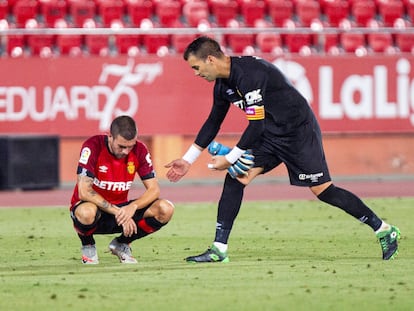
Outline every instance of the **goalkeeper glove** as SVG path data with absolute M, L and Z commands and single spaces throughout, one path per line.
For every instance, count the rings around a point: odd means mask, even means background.
M 254 156 L 251 151 L 252 150 L 247 150 L 237 161 L 228 168 L 228 172 L 232 178 L 236 178 L 240 176 L 248 176 L 248 170 L 253 167 L 254 163 Z M 209 144 L 208 148 L 208 152 L 212 155 L 224 155 L 228 154 L 232 149 L 215 141 L 214 141 Z

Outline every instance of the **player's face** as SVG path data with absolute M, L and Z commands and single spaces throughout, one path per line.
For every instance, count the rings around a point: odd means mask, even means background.
M 127 140 L 121 136 L 119 134 L 116 138 L 110 135 L 108 137 L 108 142 L 109 148 L 111 152 L 116 158 L 120 159 L 126 157 L 131 151 L 135 145 L 136 143 L 136 138 L 135 138 L 131 140 Z
M 191 54 L 188 58 L 187 62 L 194 71 L 195 75 L 205 79 L 206 80 L 210 82 L 215 80 L 217 77 L 217 71 L 213 61 L 212 57 L 208 56 L 206 60 L 202 60 L 198 58 Z

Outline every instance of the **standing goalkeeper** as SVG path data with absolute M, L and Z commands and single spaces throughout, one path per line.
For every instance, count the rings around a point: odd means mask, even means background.
M 227 248 L 229 235 L 240 208 L 245 187 L 258 175 L 268 172 L 283 163 L 287 166 L 291 185 L 307 187 L 322 201 L 339 208 L 372 228 L 380 242 L 384 260 L 392 259 L 397 253 L 398 248 L 397 241 L 400 235 L 399 229 L 384 222 L 354 194 L 336 186 L 332 183 L 324 153 L 320 128 L 314 115 L 304 97 L 290 84 L 285 76 L 272 64 L 262 59 L 250 56 L 232 57 L 227 56 L 222 52 L 218 43 L 209 37 L 199 37 L 188 46 L 184 53 L 184 58 L 197 75 L 209 81 L 215 81 L 214 92 L 214 100 L 210 114 L 196 137 L 195 141 L 182 158 L 173 161 L 166 165 L 169 169 L 166 175 L 170 181 L 176 182 L 186 174 L 191 165 L 216 136 L 231 104 L 235 105 L 244 111 L 249 122 L 235 147 L 227 154 L 214 156 L 209 167 L 216 170 L 230 170 L 226 175 L 218 209 L 215 239 L 213 245 L 202 254 L 185 258 L 189 262 L 228 262 Z M 234 171 L 242 173 L 245 154 L 250 149 L 254 153 L 254 166 L 249 170 L 247 175 L 241 174 L 237 178 L 232 177 Z

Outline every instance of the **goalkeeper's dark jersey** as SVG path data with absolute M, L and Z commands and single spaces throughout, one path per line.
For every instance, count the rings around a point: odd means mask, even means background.
M 260 58 L 249 56 L 242 56 L 238 57 L 231 57 L 231 71 L 228 79 L 219 79 L 215 81 L 213 106 L 209 116 L 196 139 L 197 144 L 205 148 L 216 135 L 232 103 L 244 111 L 249 122 L 248 126 L 244 132 L 237 145 L 240 149 L 249 149 L 261 138 L 271 137 L 272 138 L 294 136 L 295 130 L 305 123 L 312 122 L 315 117 L 306 100 L 292 85 L 277 67 L 271 63 Z

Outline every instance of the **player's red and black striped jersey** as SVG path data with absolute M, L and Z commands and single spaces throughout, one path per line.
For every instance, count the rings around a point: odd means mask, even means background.
M 105 135 L 97 135 L 90 138 L 83 143 L 78 164 L 77 174 L 84 174 L 94 179 L 93 184 L 93 189 L 111 203 L 116 204 L 125 203 L 128 199 L 128 193 L 131 187 L 136 174 L 143 180 L 155 177 L 155 174 L 149 152 L 144 143 L 138 141 L 131 151 L 126 157 L 119 159 L 113 156 L 110 152 L 108 146 L 108 137 Z M 78 190 L 77 186 L 75 186 L 71 202 L 71 207 L 79 201 Z
M 262 137 L 283 137 L 290 136 L 300 125 L 310 121 L 314 116 L 306 100 L 287 79 L 283 73 L 273 64 L 263 59 L 251 56 L 231 57 L 231 71 L 228 79 L 220 78 L 216 79 L 214 89 L 214 102 L 209 116 L 196 138 L 196 143 L 202 147 L 206 147 L 211 140 L 216 136 L 231 104 L 236 106 L 244 111 L 249 123 L 237 145 L 241 149 L 247 150 Z

